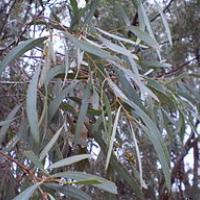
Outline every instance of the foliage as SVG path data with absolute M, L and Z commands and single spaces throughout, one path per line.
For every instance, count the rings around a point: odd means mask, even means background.
M 198 89 L 194 84 L 198 82 L 199 74 L 188 71 L 178 74 L 182 66 L 173 67 L 177 60 L 169 55 L 176 56 L 176 44 L 171 48 L 172 53 L 168 55 L 169 47 L 161 47 L 163 36 L 156 27 L 162 27 L 166 34 L 164 39 L 168 40 L 167 44 L 173 45 L 174 39 L 171 35 L 170 30 L 166 17 L 166 10 L 155 4 L 154 8 L 161 20 L 153 27 L 147 7 L 151 7 L 140 0 L 124 1 L 120 0 L 106 1 L 100 0 L 86 1 L 86 5 L 81 9 L 76 0 L 54 2 L 50 0 L 44 1 L 19 1 L 1 2 L 0 7 L 9 9 L 9 14 L 5 16 L 6 22 L 1 24 L 1 40 L 3 45 L 0 65 L 1 81 L 7 84 L 1 90 L 13 96 L 14 101 L 5 99 L 1 101 L 0 144 L 0 175 L 5 184 L 0 184 L 0 199 L 106 199 L 159 199 L 190 198 L 191 191 L 199 193 L 197 173 L 199 156 L 198 147 L 199 134 L 197 128 L 199 124 L 199 103 L 200 99 Z M 190 149 L 194 150 L 193 180 L 188 179 L 191 173 L 185 171 L 184 160 Z M 132 22 L 131 9 L 136 13 L 136 24 Z M 167 63 L 163 58 L 163 54 L 169 58 L 172 64 Z M 188 8 L 197 9 L 192 4 L 196 1 L 192 1 Z M 16 28 L 7 23 L 14 20 Z M 23 15 L 21 10 L 27 10 Z M 11 29 L 11 35 L 6 33 Z

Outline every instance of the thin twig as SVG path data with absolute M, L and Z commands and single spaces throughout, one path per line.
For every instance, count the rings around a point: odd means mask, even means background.
M 163 10 L 163 13 L 165 13 L 169 8 L 173 2 L 175 0 L 171 0 L 166 6 Z M 151 22 L 155 21 L 159 16 L 160 18 L 160 13 L 156 15 L 151 19 Z

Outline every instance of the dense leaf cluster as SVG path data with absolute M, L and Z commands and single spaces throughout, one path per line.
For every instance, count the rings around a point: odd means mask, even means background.
M 198 172 L 199 164 L 199 104 L 200 100 L 198 79 L 199 79 L 198 69 L 193 65 L 199 65 L 199 45 L 195 45 L 197 38 L 196 32 L 191 28 L 185 30 L 185 34 L 179 35 L 184 26 L 172 28 L 172 34 L 169 26 L 174 26 L 178 20 L 175 13 L 167 13 L 171 7 L 175 9 L 175 1 L 169 1 L 166 8 L 157 3 L 150 5 L 140 0 L 124 1 L 116 0 L 108 1 L 98 0 L 86 1 L 84 6 L 80 7 L 76 0 L 62 1 L 45 0 L 31 1 L 18 1 L 12 0 L 0 2 L 0 10 L 6 10 L 0 14 L 4 20 L 0 24 L 1 29 L 0 34 L 2 45 L 0 50 L 1 56 L 0 67 L 2 100 L 0 100 L 1 113 L 0 130 L 0 199 L 77 199 L 81 200 L 96 199 L 158 199 L 163 200 L 172 199 L 197 198 L 199 191 L 199 176 Z M 186 23 L 190 23 L 190 17 L 195 24 L 198 17 L 195 1 L 189 1 L 183 4 L 177 0 L 177 5 L 185 15 L 184 7 L 194 14 L 186 17 Z M 177 34 L 181 37 L 181 41 L 187 46 L 186 54 L 180 58 L 176 56 L 179 43 L 174 38 Z M 189 154 L 193 148 L 193 165 L 187 166 L 184 160 Z M 191 71 L 184 68 L 192 63 Z M 189 39 L 193 41 L 194 45 L 188 46 Z M 149 12 L 148 8 L 153 8 L 154 12 Z M 170 65 L 165 59 L 169 59 Z

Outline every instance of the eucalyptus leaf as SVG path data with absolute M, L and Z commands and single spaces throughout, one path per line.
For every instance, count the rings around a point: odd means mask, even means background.
M 67 96 L 74 88 L 76 86 L 77 82 L 75 79 L 74 81 L 73 81 L 61 91 L 57 97 L 50 102 L 48 110 L 49 111 L 48 116 L 49 121 L 52 120 L 52 119 L 59 108 L 59 107 L 62 102 Z
M 163 12 L 162 9 L 159 4 L 155 1 L 157 6 L 162 19 L 164 27 L 165 27 L 167 37 L 169 41 L 169 44 L 172 46 L 173 45 L 172 42 L 171 32 L 169 26 L 169 25 Z
M 0 144 L 2 143 L 5 137 L 10 125 L 13 120 L 13 119 L 21 106 L 20 105 L 16 105 L 18 106 L 15 106 L 11 112 L 9 113 L 5 121 L 1 122 L 0 123 L 1 125 L 2 123 L 2 126 L 0 130 Z
M 40 71 L 40 67 L 39 66 L 36 70 L 35 74 L 34 74 L 32 79 L 30 82 L 27 93 L 26 102 L 26 106 L 28 119 L 32 135 L 36 143 L 39 143 L 40 139 L 39 126 L 38 120 L 37 105 L 37 88 Z
M 98 176 L 85 173 L 81 172 L 74 171 L 70 171 L 66 172 L 62 172 L 52 175 L 55 177 L 63 177 L 73 179 L 78 181 L 82 181 L 90 179 L 98 181 L 98 183 L 96 184 L 91 184 L 94 186 L 105 191 L 115 194 L 117 194 L 117 189 L 114 183 L 103 178 Z
M 58 139 L 60 135 L 62 130 L 63 130 L 63 125 L 54 135 L 48 143 L 41 152 L 40 155 L 39 159 L 41 162 L 52 148 L 57 141 L 57 139 Z
M 86 193 L 82 191 L 81 190 L 74 187 L 75 186 L 67 185 L 63 186 L 59 184 L 47 183 L 49 184 L 43 184 L 47 187 L 51 189 L 53 189 L 62 193 L 68 198 L 69 197 L 71 197 L 77 200 L 92 200 L 90 196 Z
M 110 139 L 108 151 L 106 159 L 106 163 L 105 167 L 106 171 L 109 165 L 110 160 L 113 147 L 115 137 L 117 129 L 117 126 L 119 118 L 120 112 L 122 107 L 120 106 L 117 111 L 113 127 L 112 132 L 111 138 Z
M 95 12 L 98 7 L 100 1 L 98 0 L 94 0 L 92 1 L 91 1 L 89 6 L 88 7 L 87 11 L 88 11 L 85 17 L 84 21 L 84 25 L 85 25 L 89 24 Z
M 49 169 L 53 169 L 65 166 L 71 165 L 82 160 L 87 159 L 90 157 L 89 154 L 79 154 L 81 155 L 77 155 L 66 158 L 56 162 L 52 164 L 47 168 Z
M 137 36 L 137 37 L 143 41 L 151 47 L 157 50 L 160 49 L 159 45 L 155 39 L 153 38 L 152 37 L 152 36 L 147 33 L 143 31 L 139 28 L 135 26 L 129 26 L 127 29 Z
M 155 149 L 161 163 L 161 164 L 165 178 L 167 187 L 170 188 L 171 186 L 170 174 L 169 161 L 169 156 L 166 145 L 165 145 L 162 137 L 160 132 L 153 121 L 151 119 L 144 111 L 133 102 L 128 99 L 124 94 L 118 87 L 118 86 L 110 80 L 109 83 L 113 90 L 113 91 L 117 97 L 119 97 L 122 101 L 126 103 L 131 107 L 132 107 L 136 114 L 142 119 L 146 126 L 146 127 L 141 125 L 147 135 L 152 143 Z
M 5 67 L 15 60 L 17 58 L 24 54 L 26 52 L 36 47 L 41 47 L 41 43 L 42 45 L 43 43 L 47 38 L 45 37 L 41 37 L 43 38 L 31 39 L 30 39 L 20 43 L 20 44 L 11 50 L 2 61 L 1 63 L 0 61 L 0 74 L 4 71 Z
M 82 49 L 82 50 L 97 56 L 104 59 L 114 59 L 112 55 L 108 52 L 93 45 L 85 41 L 78 39 L 72 35 L 68 32 L 64 32 L 64 34 L 66 37 L 67 38 L 78 48 Z
M 26 189 L 14 198 L 13 200 L 29 200 L 33 194 L 35 190 L 39 187 L 39 184 L 35 184 L 31 186 Z
M 89 103 L 90 92 L 91 86 L 91 82 L 90 79 L 85 90 L 83 96 L 81 103 L 80 113 L 79 114 L 76 127 L 75 132 L 75 134 L 74 143 L 77 144 L 79 143 L 81 135 L 81 131 L 83 127 L 85 119 L 86 116 Z

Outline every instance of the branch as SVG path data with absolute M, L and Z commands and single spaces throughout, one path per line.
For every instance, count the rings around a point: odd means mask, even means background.
M 190 149 L 195 145 L 199 138 L 197 138 L 199 137 L 195 138 L 194 139 L 195 135 L 196 134 L 192 133 L 186 142 L 183 148 L 182 148 L 181 152 L 178 157 L 177 156 L 176 162 L 172 170 L 172 181 L 176 176 L 178 172 L 179 174 L 179 170 L 181 163 L 186 155 L 187 155 Z
M 2 151 L 0 151 L 0 156 L 4 157 L 6 160 L 13 162 L 20 168 L 21 168 L 21 169 L 24 173 L 28 175 L 34 180 L 38 181 L 38 182 L 42 180 L 40 178 L 35 176 L 34 172 L 30 169 L 28 168 L 24 165 L 17 161 L 17 160 L 6 154 Z
M 179 66 L 171 70 L 171 71 L 160 74 L 157 76 L 155 77 L 158 78 L 163 77 L 164 75 L 165 78 L 170 77 L 174 75 L 176 75 L 180 72 L 181 72 L 184 67 L 188 65 L 193 61 L 198 58 L 197 57 L 196 55 L 195 57 L 191 59 Z
M 173 2 L 175 0 L 171 0 L 166 6 L 163 10 L 163 13 L 165 13 L 169 8 Z M 154 16 L 151 20 L 151 22 L 155 21 L 159 16 L 160 18 L 160 14 L 158 14 Z

